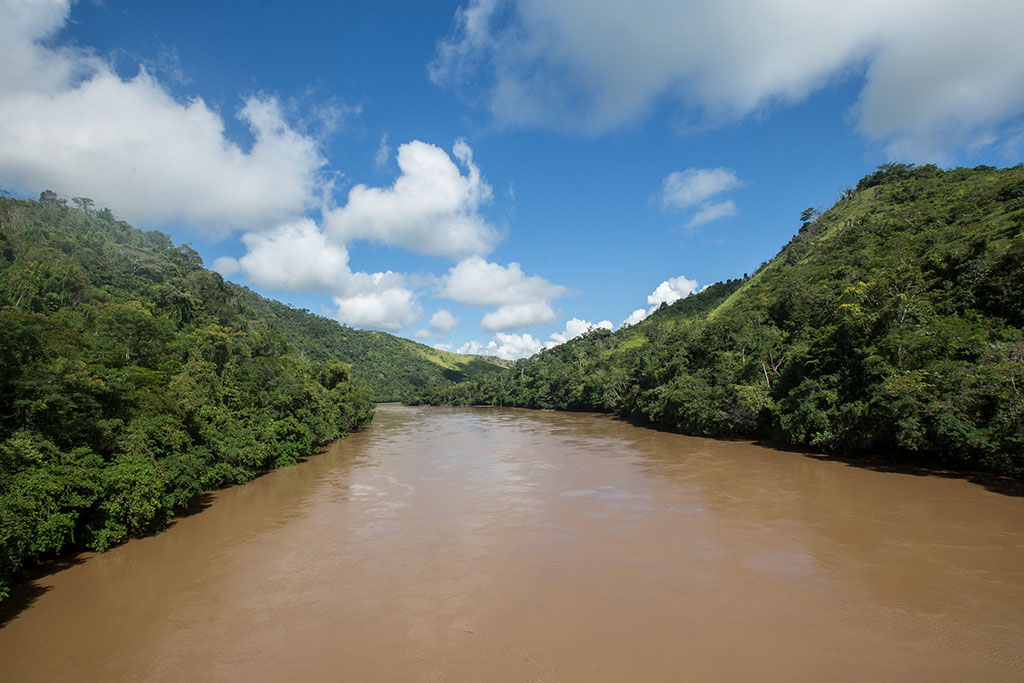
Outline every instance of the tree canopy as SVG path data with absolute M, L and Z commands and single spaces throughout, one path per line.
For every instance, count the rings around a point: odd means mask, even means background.
M 193 249 L 173 245 L 165 234 L 140 231 L 114 219 L 110 210 L 92 211 L 92 201 L 76 197 L 77 210 L 45 191 L 41 203 L 0 198 L 0 599 L 7 593 L 11 578 L 20 568 L 73 546 L 102 550 L 132 535 L 162 529 L 171 517 L 204 491 L 250 479 L 260 471 L 293 463 L 372 418 L 372 390 L 338 359 L 312 359 L 299 352 L 273 320 L 265 320 L 249 302 L 252 297 L 205 268 Z

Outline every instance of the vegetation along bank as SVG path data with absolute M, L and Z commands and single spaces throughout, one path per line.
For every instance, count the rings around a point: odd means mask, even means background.
M 516 363 L 508 371 L 480 376 L 466 383 L 432 382 L 415 396 L 412 402 L 496 405 L 612 412 L 634 420 L 693 435 L 768 438 L 780 443 L 846 454 L 898 453 L 929 465 L 981 470 L 1021 477 L 1024 466 L 1024 167 L 941 170 L 934 166 L 889 164 L 863 179 L 827 211 L 805 210 L 799 231 L 781 251 L 754 274 L 717 284 L 655 312 L 638 324 L 613 332 L 600 329 Z

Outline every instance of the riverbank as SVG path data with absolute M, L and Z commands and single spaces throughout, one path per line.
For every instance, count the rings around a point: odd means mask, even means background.
M 680 680 L 1019 680 L 1024 622 L 1017 605 L 1024 603 L 1024 501 L 958 479 L 879 472 L 747 443 L 719 441 L 641 429 L 605 415 L 510 409 L 379 407 L 374 423 L 299 465 L 214 494 L 209 507 L 154 537 L 139 539 L 41 578 L 36 602 L 0 630 L 0 655 L 13 679 L 214 680 L 302 678 L 306 680 Z

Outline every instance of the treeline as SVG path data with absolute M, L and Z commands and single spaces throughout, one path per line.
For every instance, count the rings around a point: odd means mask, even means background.
M 753 276 L 719 284 L 658 311 L 641 323 L 613 333 L 599 330 L 515 364 L 510 370 L 460 385 L 435 382 L 418 395 L 413 402 L 498 405 L 614 412 L 631 419 L 695 435 L 752 437 L 839 453 L 899 453 L 930 464 L 1024 475 L 1024 166 L 999 170 L 989 167 L 943 171 L 937 167 L 890 164 L 865 177 L 824 214 L 809 208 L 794 239 Z
M 175 512 L 191 504 L 201 492 L 248 480 L 261 471 L 291 463 L 373 418 L 370 387 L 352 378 L 347 364 L 304 359 L 274 325 L 264 320 L 220 276 L 204 268 L 198 255 L 187 246 L 175 246 L 163 233 L 139 231 L 115 219 L 110 210 L 93 211 L 91 201 L 76 201 L 79 209 L 69 208 L 53 193 L 44 193 L 41 203 L 0 198 L 0 598 L 5 596 L 18 569 L 74 546 L 102 550 L 132 535 L 162 529 Z

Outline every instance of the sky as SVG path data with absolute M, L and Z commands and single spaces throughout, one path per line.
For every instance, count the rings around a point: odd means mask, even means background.
M 382 330 L 456 352 L 523 357 L 597 327 L 616 329 L 715 282 L 743 276 L 774 256 L 798 229 L 804 208 L 826 209 L 860 178 L 886 162 L 966 166 L 1019 164 L 1024 152 L 1024 4 L 1014 0 L 820 0 L 814 3 L 774 0 L 474 0 L 466 2 L 204 2 L 144 3 L 113 0 L 0 0 L 0 190 L 22 198 L 51 189 L 68 198 L 85 196 L 141 229 L 158 229 L 191 246 L 226 279 L 354 327 Z

